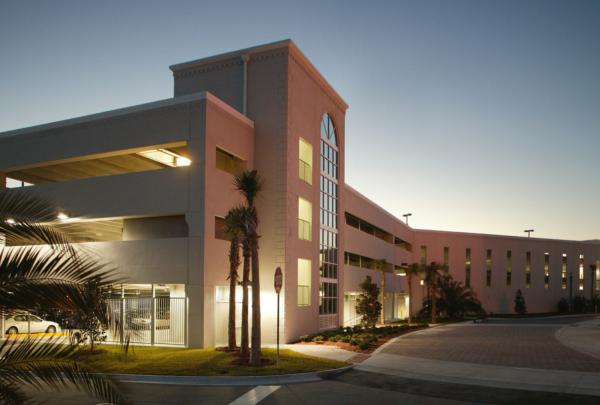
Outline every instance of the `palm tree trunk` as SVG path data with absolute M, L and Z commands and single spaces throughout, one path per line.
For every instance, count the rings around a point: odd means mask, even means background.
M 236 287 L 238 275 L 237 272 L 237 268 L 239 265 L 239 245 L 238 240 L 235 236 L 231 241 L 230 250 L 230 267 L 229 278 L 230 282 L 229 301 L 228 345 L 228 349 L 232 351 L 236 349 L 235 318 L 236 308 Z
M 261 366 L 261 320 L 260 297 L 259 267 L 258 246 L 258 237 L 255 229 L 252 233 L 251 243 L 252 278 L 252 328 L 251 339 L 252 343 L 251 362 L 252 366 Z
M 240 354 L 243 359 L 249 357 L 249 321 L 248 317 L 249 313 L 248 302 L 248 291 L 250 271 L 250 251 L 248 239 L 246 237 L 243 242 L 243 278 L 242 283 L 243 287 L 242 308 L 242 314 L 241 347 Z
M 411 274 L 407 274 L 407 278 L 409 295 L 408 317 L 408 323 L 411 324 L 412 320 L 412 300 L 413 302 L 412 295 L 412 276 Z
M 431 323 L 435 323 L 436 321 L 436 282 L 435 277 L 432 281 L 431 286 L 431 290 L 430 294 L 431 300 Z

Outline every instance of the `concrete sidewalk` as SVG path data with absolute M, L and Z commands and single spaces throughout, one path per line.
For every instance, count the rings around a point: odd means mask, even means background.
M 518 367 L 502 365 L 420 358 L 416 351 L 414 355 L 394 354 L 384 349 L 405 336 L 400 336 L 381 347 L 368 359 L 355 367 L 355 369 L 392 376 L 441 382 L 533 391 L 600 396 L 600 373 L 596 372 Z M 556 332 L 557 341 L 568 347 L 600 360 L 600 319 L 594 319 L 575 324 L 565 325 Z M 417 332 L 421 334 L 438 334 L 440 339 L 444 339 L 444 327 Z M 459 327 L 469 327 L 467 323 Z M 503 325 L 508 328 L 514 325 Z
M 581 372 L 522 368 L 433 360 L 382 353 L 378 354 L 354 367 L 359 370 L 407 378 L 502 388 L 577 394 L 600 396 L 600 373 Z
M 302 354 L 334 360 L 344 362 L 346 362 L 359 353 L 356 352 L 345 350 L 333 345 L 320 345 L 298 344 L 284 344 L 279 346 L 282 349 L 289 349 Z M 266 345 L 265 347 L 275 348 L 275 345 Z
M 563 327 L 555 333 L 555 337 L 562 345 L 600 360 L 600 318 L 596 318 L 588 321 L 581 322 L 576 324 Z

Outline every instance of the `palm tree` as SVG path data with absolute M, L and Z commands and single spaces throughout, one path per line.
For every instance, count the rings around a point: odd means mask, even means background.
M 408 266 L 405 269 L 407 279 L 409 295 L 408 321 L 409 325 L 412 321 L 412 309 L 413 305 L 412 290 L 412 280 L 413 276 L 418 276 L 421 272 L 422 266 L 418 263 L 413 263 Z
M 439 283 L 439 303 L 448 318 L 459 318 L 464 316 L 468 312 L 482 313 L 483 309 L 480 302 L 477 298 L 475 293 L 469 288 L 464 286 L 460 281 L 454 280 L 452 276 L 447 273 L 440 278 Z
M 262 180 L 256 170 L 246 170 L 235 177 L 235 186 L 237 190 L 241 192 L 245 199 L 248 208 L 247 231 L 248 242 L 251 258 L 252 290 L 252 310 L 251 355 L 250 364 L 258 367 L 261 363 L 260 357 L 261 341 L 261 324 L 260 293 L 258 245 L 258 216 L 254 203 L 262 187 Z
M 52 225 L 58 213 L 52 204 L 24 190 L 0 190 L 0 235 L 4 241 L 0 246 L 0 309 L 3 313 L 16 310 L 30 310 L 36 308 L 55 308 L 75 311 L 89 304 L 85 285 L 93 281 L 101 288 L 119 281 L 115 276 L 115 271 L 100 261 L 89 252 L 74 248 L 69 242 L 69 237 Z M 75 348 L 52 341 L 35 339 L 23 341 L 5 341 L 0 347 L 0 403 L 21 404 L 28 400 L 22 389 L 23 385 L 40 389 L 40 383 L 55 389 L 69 385 L 112 403 L 123 403 L 122 399 L 114 383 L 107 377 L 89 373 L 74 361 L 73 355 Z M 97 317 L 108 324 L 109 312 L 105 307 L 98 309 Z
M 239 277 L 237 270 L 240 264 L 239 249 L 240 251 L 240 241 L 243 237 L 245 216 L 245 207 L 233 207 L 224 218 L 225 232 L 230 240 L 229 261 L 230 265 L 228 277 L 230 283 L 229 300 L 228 348 L 228 350 L 232 351 L 236 350 L 235 317 L 236 303 L 235 299 L 236 293 L 236 288 Z
M 436 323 L 436 305 L 437 287 L 438 281 L 440 277 L 440 271 L 444 270 L 446 267 L 435 262 L 431 262 L 429 265 L 425 265 L 423 269 L 425 276 L 425 282 L 427 286 L 428 294 L 431 300 L 431 323 Z
M 249 315 L 248 317 L 249 307 L 248 303 L 249 299 L 248 288 L 250 284 L 250 258 L 251 254 L 250 249 L 250 245 L 248 237 L 248 230 L 249 218 L 251 218 L 249 211 L 246 206 L 244 225 L 244 236 L 242 242 L 243 268 L 242 285 L 242 322 L 241 339 L 240 356 L 245 359 L 249 357 Z

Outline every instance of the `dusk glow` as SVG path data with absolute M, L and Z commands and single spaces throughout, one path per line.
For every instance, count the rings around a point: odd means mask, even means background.
M 409 211 L 412 227 L 524 236 L 523 229 L 536 229 L 532 236 L 579 240 L 600 238 L 600 180 L 600 2 L 508 1 L 487 2 L 469 1 L 358 2 L 336 1 L 288 4 L 279 1 L 223 3 L 179 2 L 172 4 L 161 2 L 30 2 L 4 1 L 0 7 L 0 90 L 0 132 L 171 97 L 173 79 L 167 68 L 170 64 L 291 37 L 350 106 L 346 118 L 346 182 L 400 218 Z

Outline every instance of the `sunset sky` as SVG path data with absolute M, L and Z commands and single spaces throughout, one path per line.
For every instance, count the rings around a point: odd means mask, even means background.
M 522 235 L 524 229 L 535 228 L 534 236 L 567 239 L 600 239 L 600 1 L 321 1 L 317 2 L 257 1 L 223 2 L 181 1 L 47 1 L 31 2 L 4 0 L 0 3 L 0 132 L 171 97 L 173 80 L 168 65 L 286 38 L 294 41 L 350 106 L 346 122 L 346 182 L 395 215 L 411 212 L 410 225 L 419 228 Z

